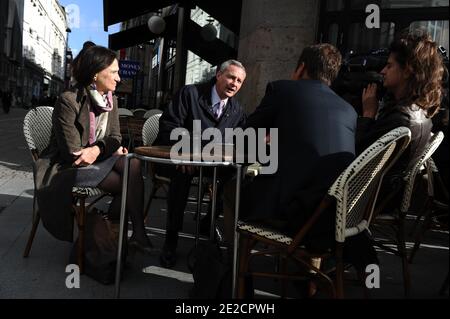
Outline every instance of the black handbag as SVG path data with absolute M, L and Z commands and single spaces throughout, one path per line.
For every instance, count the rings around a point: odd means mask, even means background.
M 84 273 L 99 282 L 106 285 L 114 283 L 115 278 L 116 265 L 117 259 L 118 237 L 118 233 L 113 230 L 113 226 L 110 220 L 95 209 L 92 213 L 88 213 L 86 217 L 84 250 L 85 254 L 84 259 Z M 78 248 L 78 240 L 77 238 L 72 250 L 70 260 L 72 263 L 76 263 L 76 259 Z

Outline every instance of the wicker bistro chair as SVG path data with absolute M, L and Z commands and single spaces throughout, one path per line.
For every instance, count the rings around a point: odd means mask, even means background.
M 367 229 L 371 221 L 374 205 L 382 179 L 386 171 L 398 158 L 410 142 L 410 130 L 405 127 L 399 127 L 386 134 L 375 142 L 354 160 L 349 166 L 335 181 L 309 220 L 298 232 L 293 239 L 281 232 L 250 223 L 239 221 L 237 230 L 242 240 L 239 248 L 238 297 L 243 297 L 246 291 L 245 282 L 246 276 L 259 276 L 286 280 L 322 279 L 330 286 L 332 296 L 342 298 L 344 294 L 343 285 L 343 246 L 347 237 L 356 235 Z M 336 202 L 336 224 L 335 236 L 336 248 L 333 254 L 329 251 L 321 253 L 311 252 L 301 245 L 303 239 L 325 209 Z M 249 266 L 251 260 L 255 257 L 268 255 L 282 258 L 283 264 L 272 273 L 251 271 Z M 336 263 L 336 277 L 335 282 L 328 276 L 332 270 L 320 269 L 313 265 L 312 261 L 318 258 L 322 259 L 334 256 Z M 299 273 L 287 273 L 287 260 L 293 261 L 309 271 Z M 253 248 L 258 242 L 266 245 L 267 249 L 254 252 Z
M 449 196 L 448 191 L 442 179 L 438 169 L 432 158 L 431 157 L 425 162 L 427 187 L 427 197 L 425 201 L 425 204 L 416 217 L 416 218 L 411 235 L 415 235 L 415 241 L 414 246 L 409 256 L 409 263 L 412 263 L 414 257 L 420 247 L 422 239 L 426 231 L 431 229 L 442 230 L 448 230 L 448 210 Z M 436 197 L 436 187 L 440 187 L 442 199 Z M 447 224 L 439 222 L 441 217 L 443 218 L 447 217 Z
M 151 146 L 156 139 L 159 131 L 159 120 L 162 114 L 155 114 L 147 119 L 144 124 L 142 130 L 142 141 L 144 146 Z M 154 172 L 153 165 L 154 164 L 150 163 L 151 169 L 150 168 L 152 183 L 152 188 L 149 199 L 145 208 L 144 215 L 147 216 L 153 199 L 156 198 L 164 199 L 167 197 L 157 197 L 156 192 L 161 188 L 163 188 L 167 194 L 168 188 L 169 183 L 170 185 L 170 179 L 164 176 L 160 176 Z M 145 167 L 144 171 L 146 172 L 149 170 Z M 145 162 L 146 166 L 149 163 Z
M 133 151 L 135 147 L 141 146 L 143 145 L 142 134 L 143 127 L 146 120 L 147 119 L 145 119 L 141 117 L 137 117 L 133 116 L 134 117 L 128 117 L 127 119 L 127 123 L 128 135 L 130 140 L 128 148 L 131 153 Z
M 124 108 L 118 108 L 119 117 L 120 116 L 133 116 L 133 112 L 128 109 Z
M 53 107 L 42 106 L 31 110 L 25 115 L 23 129 L 28 148 L 30 149 L 34 165 L 38 158 L 40 153 L 47 147 L 50 141 L 52 125 L 52 117 Z M 77 223 L 79 235 L 79 244 L 77 260 L 80 268 L 80 272 L 83 272 L 84 250 L 84 229 L 86 214 L 90 207 L 107 194 L 97 188 L 72 187 L 72 191 L 74 215 Z M 29 255 L 36 231 L 40 221 L 40 216 L 36 211 L 36 197 L 34 194 L 33 201 L 33 224 L 23 256 L 26 259 Z M 86 203 L 86 199 L 96 197 L 94 201 L 89 204 Z
M 144 114 L 147 112 L 147 109 L 139 108 L 135 109 L 130 110 L 133 112 L 133 116 L 137 118 L 143 118 Z
M 162 114 L 163 112 L 162 110 L 158 109 L 151 109 L 147 111 L 146 111 L 143 117 L 143 118 L 147 119 L 154 115 L 158 114 Z
M 433 174 L 430 166 L 426 163 L 431 160 L 431 156 L 438 147 L 442 141 L 444 136 L 443 132 L 439 132 L 431 137 L 429 142 L 418 161 L 414 165 L 410 171 L 404 176 L 405 186 L 401 203 L 399 208 L 394 212 L 385 212 L 385 205 L 391 201 L 394 194 L 383 199 L 377 208 L 373 225 L 375 229 L 386 235 L 389 239 L 380 239 L 375 241 L 375 244 L 382 249 L 393 253 L 402 259 L 404 287 L 405 296 L 409 296 L 410 290 L 410 276 L 406 246 L 406 237 L 405 222 L 407 214 L 410 212 L 411 201 L 414 192 L 417 188 L 418 182 L 422 177 L 420 173 L 423 167 L 427 167 L 428 182 L 427 184 L 428 192 L 426 202 L 423 208 L 429 215 L 433 209 L 432 205 L 437 203 L 434 201 L 433 180 Z M 391 232 L 387 232 L 386 228 L 393 230 L 393 237 Z M 396 245 L 397 249 L 391 247 L 390 244 Z
M 133 117 L 133 112 L 128 109 L 124 108 L 118 108 L 119 117 L 120 131 L 122 138 L 122 146 L 127 146 L 128 150 L 132 144 L 132 138 L 129 133 L 128 124 L 128 119 L 132 117 Z
M 160 196 L 156 194 L 159 189 L 164 189 L 166 195 L 168 193 L 168 189 L 171 181 L 169 178 L 159 175 L 155 172 L 153 163 L 150 163 L 150 174 L 152 182 L 152 188 L 150 192 L 150 196 L 145 208 L 144 214 L 145 218 L 148 215 L 153 199 L 166 199 L 168 196 Z M 161 113 L 157 113 L 148 118 L 145 122 L 142 129 L 142 141 L 144 146 L 151 146 L 156 139 L 159 131 L 159 120 L 162 114 Z M 201 188 L 203 189 L 202 199 L 207 191 L 209 198 L 212 199 L 212 182 L 205 178 L 206 182 L 204 181 L 205 187 Z M 198 186 L 198 177 L 194 177 L 192 181 L 192 186 Z M 192 198 L 188 198 L 188 202 L 197 203 L 197 200 Z M 145 162 L 144 172 L 148 172 L 147 162 Z M 202 200 L 202 203 L 207 203 L 207 200 Z M 196 234 L 196 238 L 198 238 L 198 234 Z

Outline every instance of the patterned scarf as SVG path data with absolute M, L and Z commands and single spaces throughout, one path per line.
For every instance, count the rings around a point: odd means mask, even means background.
M 99 138 L 98 133 L 97 127 L 99 123 L 97 120 L 100 115 L 105 112 L 110 112 L 113 107 L 113 98 L 111 90 L 106 94 L 102 96 L 96 89 L 95 83 L 88 88 L 89 94 L 91 98 L 91 105 L 89 113 L 90 123 L 89 144 L 91 145 Z

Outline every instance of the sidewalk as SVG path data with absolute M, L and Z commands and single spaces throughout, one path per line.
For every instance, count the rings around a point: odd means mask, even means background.
M 30 255 L 26 260 L 22 255 L 31 227 L 33 183 L 31 158 L 22 133 L 22 122 L 27 110 L 13 108 L 8 115 L 0 113 L 0 292 L 0 298 L 112 298 L 114 294 L 114 285 L 105 286 L 86 276 L 81 276 L 81 287 L 77 289 L 68 289 L 65 285 L 66 275 L 65 268 L 68 262 L 71 244 L 57 240 L 50 236 L 41 225 L 38 229 Z M 126 270 L 121 287 L 121 298 L 155 298 L 186 299 L 193 284 L 193 279 L 186 265 L 186 257 L 193 244 L 193 239 L 182 238 L 178 249 L 180 256 L 176 267 L 172 271 L 159 266 L 158 256 L 148 257 L 137 255 L 133 258 L 129 258 L 130 268 Z M 438 295 L 438 291 L 449 269 L 449 241 L 448 232 L 430 232 L 425 236 L 424 244 L 418 252 L 411 267 L 412 285 L 411 298 L 448 298 L 448 294 L 443 297 Z M 381 288 L 371 290 L 371 298 L 403 298 L 403 287 L 401 263 L 399 258 L 380 251 Z M 270 298 L 279 294 L 281 286 L 279 282 L 268 280 L 254 282 L 258 298 Z M 163 228 L 165 217 L 165 205 L 163 201 L 155 200 L 149 218 L 151 227 Z M 345 286 L 347 298 L 363 298 L 361 287 Z M 149 234 L 155 246 L 162 247 L 164 235 L 153 231 Z M 194 220 L 188 214 L 185 218 L 186 233 L 191 233 L 194 228 Z M 266 266 L 272 266 L 269 260 Z M 295 290 L 291 296 L 296 297 Z

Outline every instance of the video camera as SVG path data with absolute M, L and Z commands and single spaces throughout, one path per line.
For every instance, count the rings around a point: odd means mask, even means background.
M 383 87 L 383 77 L 379 72 L 383 69 L 387 62 L 389 51 L 385 48 L 377 49 L 364 54 L 357 54 L 350 52 L 343 60 L 342 66 L 336 79 L 331 86 L 334 91 L 355 107 L 356 111 L 360 114 L 361 110 L 361 98 L 363 89 L 370 83 L 374 83 L 378 84 L 377 95 L 380 99 L 385 94 L 385 90 Z
M 336 79 L 331 86 L 334 91 L 352 105 L 360 115 L 362 110 L 361 99 L 363 90 L 369 83 L 378 83 L 377 96 L 380 100 L 385 95 L 386 91 L 383 85 L 383 76 L 379 73 L 386 65 L 389 54 L 388 48 L 381 48 L 362 54 L 357 54 L 350 52 L 343 60 L 342 66 Z M 448 96 L 448 76 L 449 58 L 446 50 L 443 46 L 439 46 L 439 50 L 443 58 L 443 61 L 446 68 L 442 82 L 444 90 L 444 94 Z M 444 110 L 449 106 L 445 102 L 440 106 Z

